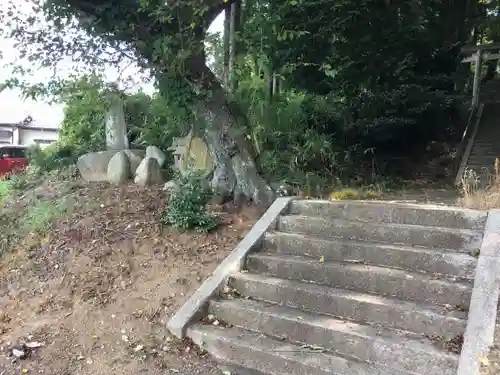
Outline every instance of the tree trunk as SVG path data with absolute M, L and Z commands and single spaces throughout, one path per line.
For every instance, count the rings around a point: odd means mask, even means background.
M 229 66 L 229 83 L 230 91 L 233 92 L 237 89 L 238 85 L 237 78 L 235 72 L 236 61 L 239 51 L 239 34 L 241 30 L 241 0 L 237 0 L 231 5 L 230 12 L 231 17 L 230 20 L 230 43 Z
M 230 45 L 231 41 L 230 36 L 231 12 L 231 8 L 228 7 L 224 12 L 224 17 L 225 16 L 224 20 L 223 41 L 224 58 L 223 65 L 224 69 L 223 70 L 223 84 L 227 91 L 229 87 L 230 67 Z
M 228 100 L 227 93 L 209 68 L 199 60 L 197 66 L 197 71 L 192 75 L 207 94 L 196 102 L 194 110 L 195 118 L 203 123 L 204 129 L 204 136 L 214 161 L 215 169 L 211 181 L 211 185 L 217 195 L 226 199 L 230 197 L 237 198 L 245 197 L 256 204 L 269 206 L 275 198 L 274 192 L 262 176 L 256 162 L 256 154 L 251 143 L 245 133 L 247 120 L 236 105 L 231 104 Z

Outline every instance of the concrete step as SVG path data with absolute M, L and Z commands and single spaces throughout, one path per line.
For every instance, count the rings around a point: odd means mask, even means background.
M 490 150 L 481 150 L 477 149 L 470 152 L 469 159 L 472 157 L 478 158 L 482 158 L 495 159 L 495 158 L 500 156 L 497 152 L 494 152 Z
M 364 264 L 409 270 L 410 271 L 443 274 L 454 276 L 461 279 L 474 279 L 477 259 L 468 254 L 406 246 L 402 246 L 355 241 L 330 239 L 326 240 L 300 234 L 276 232 L 266 234 L 264 241 L 264 250 L 280 254 L 313 257 L 317 259 L 323 256 L 326 262 L 332 261 Z
M 323 218 L 333 218 L 375 223 L 410 224 L 415 225 L 456 228 L 476 230 L 483 230 L 485 225 L 487 214 L 484 212 L 473 210 L 461 209 L 454 207 L 394 203 L 361 201 L 333 201 L 311 200 L 295 200 L 291 202 L 290 213 L 295 215 L 312 216 Z
M 218 327 L 207 325 L 193 325 L 187 329 L 188 336 L 198 345 L 206 350 L 220 362 L 228 362 L 234 364 L 269 375 L 411 375 L 411 373 L 376 366 L 359 361 L 353 358 L 348 358 L 326 352 L 322 352 L 315 347 L 308 347 L 303 345 L 284 342 L 261 334 L 234 327 L 230 328 Z
M 495 156 L 474 155 L 472 155 L 468 158 L 467 163 L 469 164 L 473 164 L 490 167 L 494 167 L 495 161 L 497 157 Z
M 312 345 L 318 345 L 337 354 L 354 357 L 367 362 L 381 364 L 388 368 L 423 374 L 433 374 L 452 375 L 456 374 L 458 356 L 436 349 L 431 341 L 423 337 L 401 331 L 387 330 L 338 319 L 329 316 L 313 314 L 300 310 L 286 307 L 273 305 L 265 302 L 240 299 L 234 300 L 211 301 L 210 312 L 225 322 L 252 331 L 261 332 L 269 336 L 276 337 L 287 341 Z
M 484 152 L 477 150 L 476 150 L 469 155 L 469 160 L 473 158 L 482 159 L 494 160 L 498 157 L 500 156 L 498 153 L 494 152 Z
M 323 262 L 317 259 L 271 254 L 254 253 L 247 256 L 247 267 L 249 271 L 285 279 L 302 280 L 344 289 L 395 297 L 404 300 L 444 305 L 461 306 L 468 307 L 471 295 L 472 283 L 436 279 L 434 275 L 430 276 L 424 274 L 414 273 L 393 269 L 359 264 Z
M 449 306 L 434 306 L 418 304 L 374 295 L 332 288 L 327 286 L 269 277 L 257 274 L 247 273 L 239 273 L 232 276 L 229 280 L 229 286 L 235 289 L 244 296 L 262 300 L 289 307 L 342 318 L 359 323 L 368 323 L 386 328 L 398 329 L 416 333 L 441 336 L 451 338 L 463 333 L 465 329 L 467 313 L 463 311 L 455 311 Z
M 483 158 L 479 159 L 471 158 L 468 160 L 467 167 L 470 168 L 475 168 L 479 169 L 486 168 L 489 170 L 493 168 L 494 168 L 494 163 L 495 159 L 493 158 L 487 159 Z
M 492 149 L 488 148 L 482 149 L 476 148 L 471 151 L 470 156 L 481 157 L 493 158 L 500 157 L 500 153 Z
M 335 238 L 395 244 L 418 246 L 440 249 L 448 249 L 466 253 L 480 249 L 482 237 L 482 232 L 463 229 L 454 229 L 413 225 L 365 223 L 357 221 L 351 221 L 340 219 L 326 219 L 308 216 L 290 215 L 280 217 L 278 223 L 278 230 L 283 232 L 304 234 L 316 236 L 327 239 Z
M 488 149 L 497 150 L 497 144 L 493 143 L 490 138 L 485 139 L 483 136 L 478 136 L 480 137 L 476 137 L 473 147 L 475 148 Z M 498 132 L 493 133 L 491 132 L 486 132 L 485 134 L 489 136 L 494 135 L 498 135 Z
M 492 166 L 493 168 L 495 161 L 496 157 L 494 156 L 473 155 L 472 155 L 468 158 L 468 163 L 471 164 L 476 164 Z
M 499 149 L 497 144 L 490 144 L 492 143 L 484 144 L 478 144 L 476 141 L 475 144 L 473 146 L 472 151 L 481 151 L 485 153 L 492 154 L 496 154 L 498 155 L 500 150 Z

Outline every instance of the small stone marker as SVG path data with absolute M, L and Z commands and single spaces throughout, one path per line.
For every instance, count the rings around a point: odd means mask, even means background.
M 139 166 L 136 171 L 136 175 L 134 181 L 137 184 L 141 186 L 145 186 L 157 184 L 161 184 L 164 182 L 160 166 L 155 158 L 149 157 L 145 157 Z
M 106 114 L 105 120 L 106 134 L 106 145 L 108 150 L 118 150 L 129 149 L 129 143 L 127 133 L 127 127 L 124 114 L 123 106 L 120 100 L 114 97 Z
M 130 161 L 127 155 L 124 151 L 120 151 L 113 156 L 109 162 L 107 170 L 107 177 L 110 182 L 116 185 L 122 184 L 128 180 L 131 174 Z
M 150 157 L 155 158 L 158 162 L 158 164 L 162 167 L 166 159 L 166 155 L 164 154 L 162 150 L 155 146 L 148 146 L 146 149 L 146 157 Z

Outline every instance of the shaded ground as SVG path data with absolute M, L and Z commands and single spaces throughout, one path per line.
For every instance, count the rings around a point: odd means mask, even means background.
M 251 208 L 244 208 L 240 213 L 230 213 L 232 207 L 218 208 L 224 222 L 220 229 L 210 234 L 182 233 L 163 228 L 160 223 L 160 214 L 165 202 L 165 193 L 158 189 L 145 190 L 131 185 L 118 188 L 101 185 L 83 185 L 79 181 L 70 186 L 66 183 L 52 184 L 26 195 L 21 201 L 13 204 L 18 210 L 33 204 L 33 200 L 44 200 L 53 204 L 62 200 L 60 195 L 63 191 L 72 203 L 64 219 L 59 219 L 49 232 L 29 234 L 20 245 L 4 254 L 0 267 L 0 375 L 6 375 L 26 373 L 55 375 L 168 374 L 219 374 L 212 362 L 199 356 L 188 344 L 178 342 L 171 337 L 165 327 L 165 322 L 241 239 L 258 217 L 259 212 Z M 28 358 L 19 361 L 9 356 L 11 345 L 23 342 L 41 342 L 43 347 L 33 350 Z

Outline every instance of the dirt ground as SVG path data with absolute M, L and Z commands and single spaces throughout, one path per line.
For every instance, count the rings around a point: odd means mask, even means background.
M 0 264 L 0 375 L 29 374 L 65 375 L 160 374 L 221 374 L 209 359 L 201 356 L 187 343 L 181 343 L 171 337 L 165 326 L 168 319 L 241 239 L 259 217 L 260 212 L 249 207 L 237 210 L 233 207 L 213 207 L 223 217 L 223 225 L 211 234 L 183 233 L 161 226 L 160 213 L 166 202 L 166 194 L 160 189 L 145 189 L 130 185 L 119 188 L 96 184 L 88 185 L 79 182 L 70 188 L 54 187 L 35 193 L 37 199 L 61 200 L 57 193 L 63 191 L 72 196 L 74 205 L 68 214 L 56 222 L 49 232 L 28 235 L 20 245 L 3 255 Z M 11 355 L 13 346 L 29 355 L 24 359 L 16 359 Z M 26 343 L 41 347 L 33 349 L 18 346 Z M 30 198 L 25 198 L 19 206 L 31 204 Z

